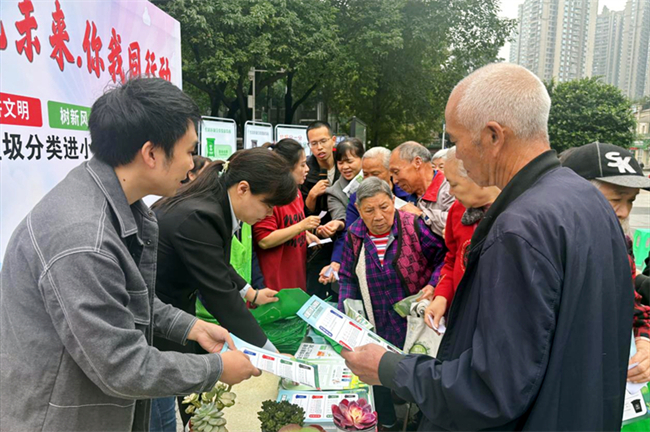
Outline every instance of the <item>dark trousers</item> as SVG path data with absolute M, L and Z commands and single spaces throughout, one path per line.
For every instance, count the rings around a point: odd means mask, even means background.
M 308 251 L 308 259 L 306 268 L 307 274 L 307 284 L 306 288 L 309 295 L 317 295 L 319 298 L 324 299 L 331 296 L 332 297 L 331 301 L 336 302 L 338 301 L 338 292 L 334 290 L 332 284 L 322 284 L 318 281 L 320 272 L 323 268 L 331 263 L 331 258 L 333 250 L 333 243 L 329 243 L 322 246 L 318 249 Z
M 378 416 L 378 422 L 383 425 L 388 426 L 394 425 L 397 421 L 396 413 L 390 389 L 386 387 L 375 385 L 373 389 L 375 401 L 375 406 Z

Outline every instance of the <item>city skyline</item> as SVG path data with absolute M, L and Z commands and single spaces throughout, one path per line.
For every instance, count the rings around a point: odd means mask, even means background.
M 502 53 L 502 58 L 525 67 L 545 81 L 553 79 L 561 82 L 596 76 L 602 77 L 603 81 L 616 86 L 632 100 L 639 100 L 650 94 L 650 59 L 649 55 L 650 35 L 650 0 L 617 0 L 613 5 L 611 1 L 583 0 L 539 0 L 507 1 L 501 7 L 517 7 L 517 24 L 507 53 Z
M 518 18 L 518 6 L 524 3 L 525 0 L 501 0 L 501 11 L 498 16 L 516 19 Z M 589 0 L 592 1 L 598 1 L 598 14 L 600 14 L 605 6 L 611 11 L 623 11 L 625 8 L 626 0 Z M 510 43 L 508 42 L 499 50 L 499 57 L 503 58 L 506 62 L 510 62 Z

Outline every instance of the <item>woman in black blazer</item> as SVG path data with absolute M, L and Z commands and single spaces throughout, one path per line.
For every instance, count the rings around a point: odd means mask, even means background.
M 244 299 L 259 305 L 277 300 L 276 292 L 267 288 L 259 291 L 252 289 L 230 264 L 231 239 L 242 221 L 252 225 L 271 214 L 274 206 L 289 204 L 297 194 L 296 185 L 287 163 L 281 157 L 266 149 L 259 148 L 239 152 L 226 164 L 212 163 L 198 177 L 195 181 L 182 188 L 174 197 L 162 199 L 154 206 L 158 219 L 160 232 L 157 265 L 156 293 L 162 301 L 194 314 L 196 297 L 199 292 L 207 310 L 218 320 L 221 325 L 240 338 L 254 345 L 276 351 L 245 305 Z M 195 347 L 175 344 L 159 335 L 154 340 L 154 345 L 162 350 L 193 352 Z

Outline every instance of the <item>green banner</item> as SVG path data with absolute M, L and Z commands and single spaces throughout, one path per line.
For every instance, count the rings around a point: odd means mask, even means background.
M 88 122 L 90 115 L 91 109 L 87 107 L 52 101 L 48 101 L 48 116 L 49 126 L 52 128 L 84 131 L 88 130 Z

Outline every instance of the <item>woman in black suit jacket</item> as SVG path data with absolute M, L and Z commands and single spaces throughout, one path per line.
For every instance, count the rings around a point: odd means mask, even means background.
M 174 197 L 162 199 L 154 206 L 158 219 L 160 232 L 157 265 L 156 293 L 161 300 L 194 315 L 196 296 L 199 292 L 207 310 L 218 320 L 221 325 L 240 338 L 252 344 L 276 351 L 245 305 L 244 299 L 260 304 L 277 301 L 276 292 L 270 289 L 254 290 L 230 265 L 231 240 L 241 221 L 253 225 L 270 214 L 274 206 L 289 204 L 297 194 L 296 185 L 287 163 L 281 157 L 266 149 L 259 148 L 239 152 L 227 164 L 211 163 L 195 181 L 182 188 Z M 195 347 L 176 344 L 158 335 L 153 344 L 161 350 L 193 352 Z

